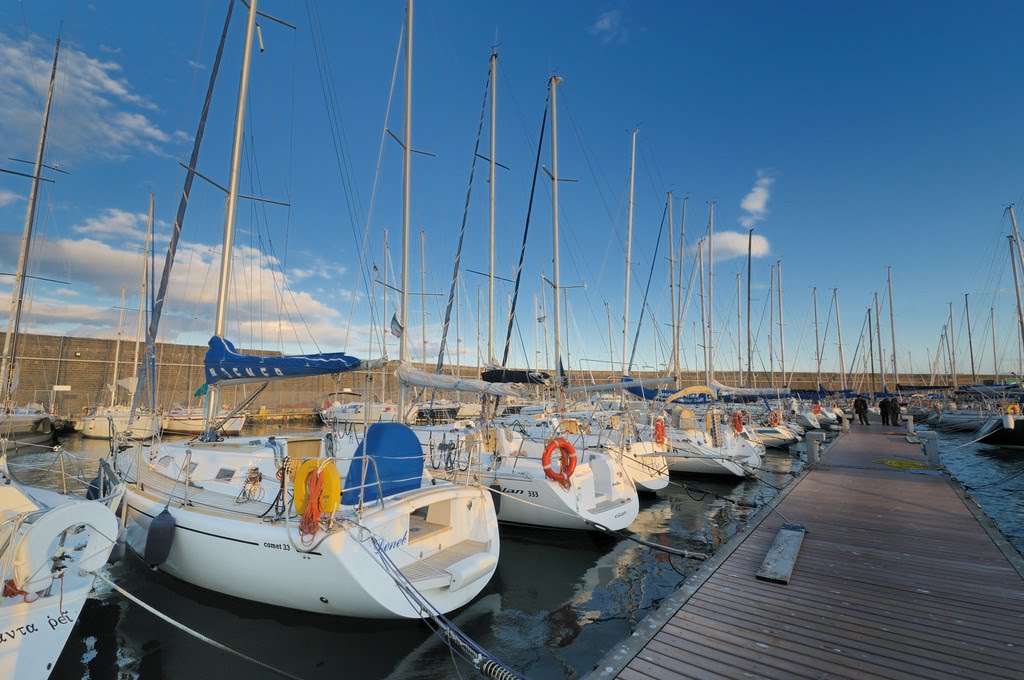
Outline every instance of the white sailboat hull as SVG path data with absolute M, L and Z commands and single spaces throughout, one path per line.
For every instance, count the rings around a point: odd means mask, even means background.
M 82 417 L 76 424 L 75 430 L 81 433 L 83 437 L 98 439 L 109 439 L 112 433 L 119 433 L 126 432 L 128 428 L 130 413 L 123 411 L 111 411 L 111 412 Z M 159 414 L 141 413 L 136 415 L 131 427 L 131 437 L 135 439 L 148 440 L 158 435 L 161 429 L 161 418 Z
M 205 420 L 203 415 L 197 414 L 176 414 L 172 412 L 163 415 L 162 424 L 162 431 L 166 434 L 197 435 L 202 434 Z M 242 414 L 228 419 L 219 431 L 228 436 L 238 436 L 246 421 L 246 415 Z

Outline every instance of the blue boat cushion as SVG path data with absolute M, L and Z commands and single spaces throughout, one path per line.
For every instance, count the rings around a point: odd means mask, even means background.
M 410 490 L 420 488 L 424 465 L 424 458 L 421 445 L 414 432 L 403 423 L 374 423 L 369 428 L 363 441 L 359 446 L 347 473 L 341 500 L 343 505 L 356 505 L 359 501 L 364 465 L 366 469 L 365 486 L 363 493 L 363 502 L 371 502 Z M 367 462 L 366 457 L 372 458 L 372 462 Z

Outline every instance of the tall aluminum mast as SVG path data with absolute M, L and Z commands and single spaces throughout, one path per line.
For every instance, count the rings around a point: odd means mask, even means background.
M 2 406 L 4 411 L 11 411 L 14 386 L 14 375 L 21 316 L 23 306 L 29 253 L 31 246 L 34 221 L 38 199 L 38 188 L 42 170 L 46 139 L 50 115 L 60 48 L 60 38 L 56 42 L 55 50 L 42 122 L 39 142 L 33 170 L 32 182 L 12 295 L 12 299 L 0 370 L 3 382 L 2 393 Z M 3 450 L 6 451 L 6 443 Z
M 222 246 L 214 336 L 224 339 L 226 322 L 227 300 L 229 290 L 233 240 L 237 208 L 241 156 L 244 137 L 244 124 L 248 90 L 253 41 L 257 12 L 257 0 L 250 0 L 249 4 L 240 80 L 235 117 L 223 242 Z M 215 421 L 218 411 L 219 391 L 215 386 L 210 386 L 206 406 L 206 427 L 210 427 Z
M 707 340 L 708 370 L 709 382 L 714 379 L 714 348 L 713 325 L 713 223 L 715 200 L 710 201 L 708 229 L 708 263 L 707 268 L 708 290 L 707 309 L 708 307 L 707 322 Z
M 833 288 L 833 301 L 835 309 L 836 318 L 840 366 L 841 380 L 841 389 L 847 390 L 847 376 L 845 368 L 843 349 L 840 317 L 837 293 L 837 289 Z
M 894 317 L 893 295 L 891 271 L 892 267 L 888 265 L 887 272 L 887 282 L 889 303 L 890 319 L 890 325 L 892 349 L 894 391 L 899 383 L 899 376 L 897 362 L 897 356 Z
M 631 154 L 629 178 L 629 188 L 627 226 L 627 237 L 625 259 L 625 272 L 623 318 L 622 351 L 622 375 L 627 375 L 627 353 L 629 314 L 630 283 L 631 273 L 631 257 L 633 224 L 636 136 L 639 130 L 635 128 L 631 134 Z
M 968 337 L 969 353 L 972 377 L 972 384 L 977 384 L 977 376 L 974 357 L 973 346 L 973 341 L 969 310 L 968 294 L 964 293 L 965 305 L 965 309 Z
M 553 284 L 554 350 L 556 366 L 557 390 L 557 405 L 559 414 L 564 412 L 564 389 L 561 358 L 560 293 L 559 257 L 558 184 L 557 125 L 557 85 L 563 81 L 557 76 L 552 76 L 549 80 L 549 87 L 551 106 L 551 121 L 552 167 L 551 171 L 552 187 L 553 250 Z
M 491 104 L 489 168 L 489 231 L 490 235 L 489 246 L 489 284 L 488 293 L 489 301 L 488 324 L 488 363 L 495 363 L 493 342 L 494 328 L 494 290 L 495 268 L 494 254 L 495 244 L 495 207 L 496 125 L 496 88 L 497 52 L 493 51 L 490 58 L 490 94 Z
M 410 216 L 411 170 L 411 152 L 412 148 L 411 129 L 412 89 L 413 12 L 414 8 L 413 0 L 407 0 L 406 21 L 405 100 L 403 142 L 403 184 L 402 235 L 400 325 L 402 329 L 400 340 L 400 362 L 404 364 L 408 359 L 408 290 L 409 268 L 408 263 Z M 405 385 L 399 380 L 398 410 L 401 422 L 405 422 Z

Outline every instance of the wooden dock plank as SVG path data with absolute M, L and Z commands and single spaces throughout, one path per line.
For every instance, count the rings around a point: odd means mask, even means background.
M 776 625 L 782 630 L 791 632 L 806 629 L 811 637 L 824 634 L 831 641 L 834 630 L 836 636 L 847 637 L 857 636 L 887 649 L 893 642 L 897 647 L 904 644 L 911 645 L 932 657 L 950 655 L 967 663 L 1003 667 L 1018 662 L 1019 658 L 1006 645 L 965 635 L 953 626 L 946 629 L 908 626 L 905 622 L 879 616 L 874 618 L 863 612 L 848 613 L 842 608 L 812 607 L 801 601 L 796 607 L 788 607 L 784 604 L 762 602 L 760 607 L 751 608 L 748 600 L 719 596 L 712 602 L 694 600 L 693 607 L 726 607 L 742 616 L 767 614 L 769 618 L 761 623 L 765 626 Z M 822 628 L 829 632 L 821 633 Z
M 817 468 L 803 473 L 776 501 L 778 511 L 757 515 L 749 532 L 737 536 L 669 601 L 672 609 L 651 615 L 649 624 L 605 658 L 592 675 L 592 680 L 699 677 L 774 678 L 885 678 L 889 680 L 978 677 L 1024 678 L 1024 572 L 1020 556 L 1013 553 L 943 475 L 911 473 L 883 464 L 886 459 L 924 461 L 920 447 L 894 435 L 897 429 L 875 426 L 853 430 L 828 451 Z M 755 578 L 783 523 L 799 523 L 808 529 L 787 585 Z

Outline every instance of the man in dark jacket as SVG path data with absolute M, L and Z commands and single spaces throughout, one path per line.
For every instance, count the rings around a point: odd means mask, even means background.
M 890 424 L 896 426 L 900 425 L 901 413 L 901 407 L 898 398 L 894 397 L 889 399 L 890 405 Z
M 886 426 L 890 425 L 890 401 L 888 397 L 884 397 L 878 404 L 879 411 L 882 421 L 882 425 Z
M 868 405 L 866 400 L 862 396 L 858 396 L 854 401 L 853 405 L 854 411 L 858 418 L 860 424 L 865 425 L 869 425 L 867 418 Z

